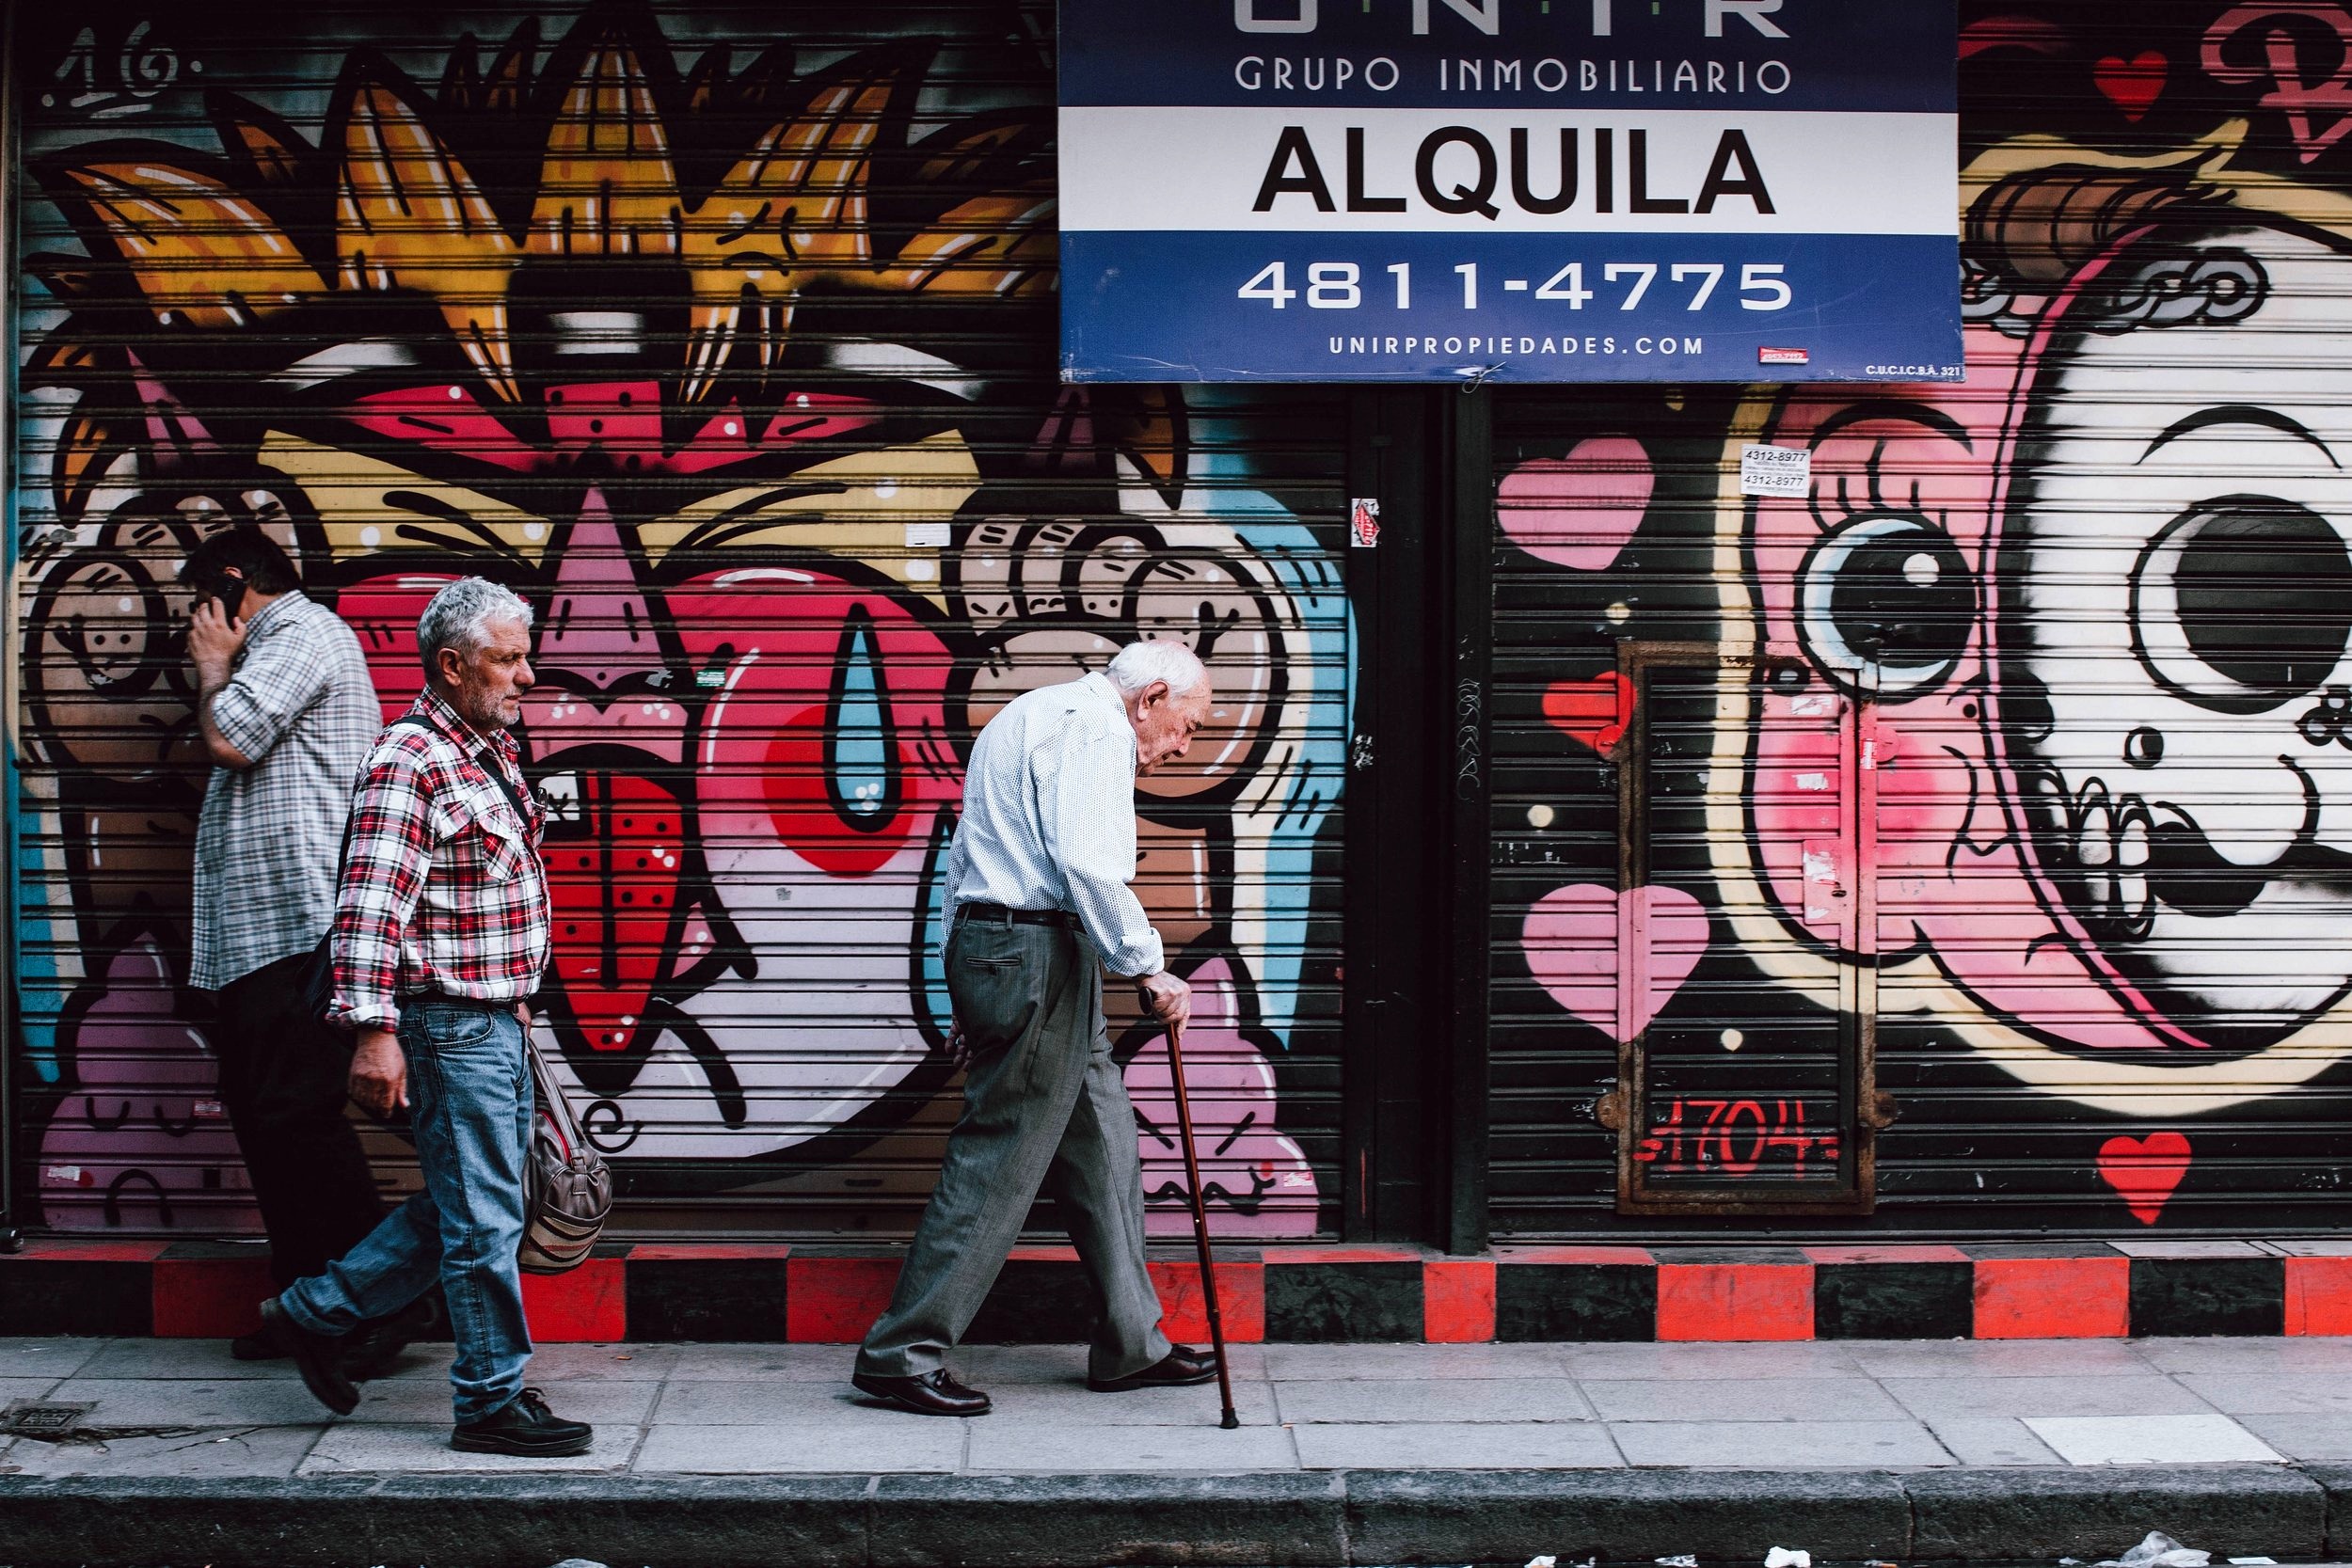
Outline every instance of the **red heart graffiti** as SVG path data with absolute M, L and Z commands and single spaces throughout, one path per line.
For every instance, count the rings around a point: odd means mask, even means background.
M 2096 1161 L 2100 1177 L 2122 1196 L 2131 1212 L 2144 1224 L 2154 1225 L 2164 1207 L 2189 1170 L 2192 1148 L 2185 1136 L 2174 1132 L 2156 1132 L 2143 1140 L 2121 1135 L 2103 1143 Z
M 1572 739 L 1590 748 L 1607 760 L 1633 717 L 1636 697 L 1632 683 L 1618 672 L 1611 671 L 1590 680 L 1555 682 L 1546 690 L 1542 705 L 1546 720 Z
M 2127 61 L 2118 56 L 2104 56 L 2094 64 L 2093 78 L 2101 92 L 2114 103 L 2126 119 L 2135 122 L 2142 119 L 2163 92 L 2169 72 L 2169 62 L 2162 53 L 2152 50 L 2141 52 Z

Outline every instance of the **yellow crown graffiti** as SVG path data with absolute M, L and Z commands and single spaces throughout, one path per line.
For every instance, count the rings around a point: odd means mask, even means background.
M 926 52 L 873 49 L 787 84 L 771 111 L 746 85 L 785 75 L 775 50 L 735 78 L 716 50 L 680 82 L 647 12 L 625 2 L 592 8 L 534 83 L 535 24 L 519 28 L 487 75 L 476 72 L 470 38 L 455 49 L 437 103 L 381 57 L 360 53 L 346 65 L 318 149 L 275 115 L 227 93 L 208 102 L 229 156 L 225 162 L 149 143 L 83 150 L 46 181 L 78 220 L 96 258 L 34 258 L 50 290 L 77 309 L 122 302 L 122 275 L 159 327 L 178 333 L 248 333 L 309 304 L 397 292 L 430 300 L 485 386 L 501 402 L 520 403 L 509 299 L 519 268 L 542 261 L 656 261 L 684 269 L 689 309 L 675 395 L 698 403 L 730 372 L 761 384 L 779 364 L 797 304 L 811 289 L 1006 297 L 1047 293 L 1054 287 L 1054 189 L 1029 160 L 1043 132 L 1037 120 L 993 117 L 946 125 L 913 146 L 906 139 Z M 471 168 L 437 122 L 463 115 L 548 125 L 526 213 Z M 126 409 L 85 406 L 68 423 L 56 463 L 60 515 L 74 517 L 100 472 L 133 440 Z M 674 130 L 682 117 L 755 129 L 727 150 L 733 161 L 699 197 L 681 184 Z M 29 385 L 91 386 L 110 365 L 70 320 L 29 366 Z M 891 191 L 921 217 L 885 232 L 873 213 L 886 163 Z M 305 199 L 306 173 L 331 189 L 331 217 L 307 226 L 288 214 Z

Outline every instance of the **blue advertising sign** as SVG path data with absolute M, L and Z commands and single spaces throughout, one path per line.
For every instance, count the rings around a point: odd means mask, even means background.
M 1952 0 L 1060 0 L 1060 144 L 1063 378 L 1074 381 L 1917 381 L 1961 377 L 1955 23 Z

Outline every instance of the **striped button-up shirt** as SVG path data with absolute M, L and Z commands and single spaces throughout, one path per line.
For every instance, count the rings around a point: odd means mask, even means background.
M 335 851 L 342 831 L 354 777 L 383 721 L 362 650 L 352 629 L 333 611 L 293 590 L 274 598 L 251 616 L 229 682 L 209 699 L 214 725 L 250 764 L 213 769 L 199 822 L 193 872 L 191 986 L 215 991 L 270 963 L 314 948 L 332 918 L 336 893 Z
M 356 1027 L 393 1029 L 400 997 L 433 992 L 500 1005 L 526 1000 L 535 991 L 549 953 L 550 921 L 548 887 L 539 847 L 546 815 L 522 781 L 517 742 L 505 731 L 485 737 L 428 687 L 407 712 L 430 726 L 400 723 L 386 730 L 370 754 L 353 802 L 351 842 L 341 882 L 333 946 L 337 1016 Z M 502 775 L 527 808 L 521 817 L 491 770 Z
M 1115 685 L 1099 673 L 1020 695 L 988 722 L 975 745 L 965 781 L 961 816 L 949 854 L 946 879 L 951 903 L 984 901 L 1018 909 L 1060 909 L 1076 914 L 1109 971 L 1132 978 L 1164 968 L 1163 943 L 1129 886 L 1138 863 L 1133 790 L 1137 758 L 1135 731 Z

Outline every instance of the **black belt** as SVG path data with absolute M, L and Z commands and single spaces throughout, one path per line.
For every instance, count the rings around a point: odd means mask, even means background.
M 1039 910 L 1014 909 L 991 902 L 972 901 L 957 905 L 956 919 L 981 919 L 1003 924 L 1050 927 L 1074 930 L 1081 925 L 1074 914 L 1061 910 Z

